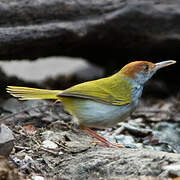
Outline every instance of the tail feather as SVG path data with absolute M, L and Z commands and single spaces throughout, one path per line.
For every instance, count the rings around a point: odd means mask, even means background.
M 30 88 L 26 87 L 12 86 L 8 86 L 6 90 L 8 90 L 6 91 L 12 95 L 12 96 L 16 97 L 21 100 L 25 100 L 38 99 L 61 99 L 56 95 L 62 91 L 60 90 L 48 90 L 44 89 Z

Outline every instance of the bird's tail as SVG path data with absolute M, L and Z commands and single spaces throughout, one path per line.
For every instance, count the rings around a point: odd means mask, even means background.
M 21 100 L 25 100 L 40 99 L 57 99 L 61 100 L 60 99 L 57 95 L 57 94 L 63 91 L 59 90 L 50 90 L 42 89 L 32 88 L 24 87 L 12 86 L 8 86 L 6 90 L 8 90 L 6 91 L 12 95 L 12 96 L 16 97 Z

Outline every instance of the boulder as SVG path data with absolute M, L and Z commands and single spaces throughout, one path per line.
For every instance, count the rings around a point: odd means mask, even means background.
M 0 130 L 0 155 L 3 156 L 9 156 L 10 153 L 14 145 L 14 138 L 13 133 L 6 125 L 2 124 L 1 123 Z
M 25 59 L 23 58 L 33 59 L 44 56 L 57 55 L 80 56 L 102 65 L 107 66 L 111 65 L 112 61 L 123 64 L 128 59 L 161 59 L 175 58 L 179 57 L 180 53 L 179 49 L 180 39 L 179 33 L 180 33 L 179 23 L 180 11 L 180 2 L 176 0 L 174 1 L 166 0 L 162 1 L 156 0 L 143 0 L 139 1 L 135 0 L 122 1 L 112 0 L 101 0 L 95 1 L 73 0 L 69 1 L 59 0 L 45 0 L 41 1 L 37 0 L 14 0 L 8 1 L 0 0 L 0 59 Z

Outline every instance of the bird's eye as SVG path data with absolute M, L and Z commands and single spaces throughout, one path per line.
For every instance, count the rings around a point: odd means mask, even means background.
M 149 65 L 145 65 L 144 68 L 145 71 L 148 71 L 149 69 Z

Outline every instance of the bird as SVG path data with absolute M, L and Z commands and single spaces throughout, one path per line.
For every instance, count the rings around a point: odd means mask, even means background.
M 166 61 L 162 61 L 158 63 L 154 63 L 147 61 L 135 61 L 131 62 L 126 65 L 119 71 L 111 76 L 78 84 L 64 90 L 52 90 L 32 88 L 27 87 L 13 86 L 7 86 L 7 92 L 21 100 L 48 99 L 55 99 L 59 101 L 63 104 L 65 110 L 72 115 L 72 119 L 73 123 L 77 125 L 80 129 L 85 130 L 92 136 L 97 139 L 106 147 L 117 147 L 121 148 L 126 147 L 120 144 L 114 143 L 109 141 L 92 130 L 92 128 L 98 128 L 102 129 L 115 126 L 119 122 L 123 121 L 134 111 L 138 104 L 143 90 L 144 84 L 161 68 L 177 63 L 173 60 L 168 60 Z

